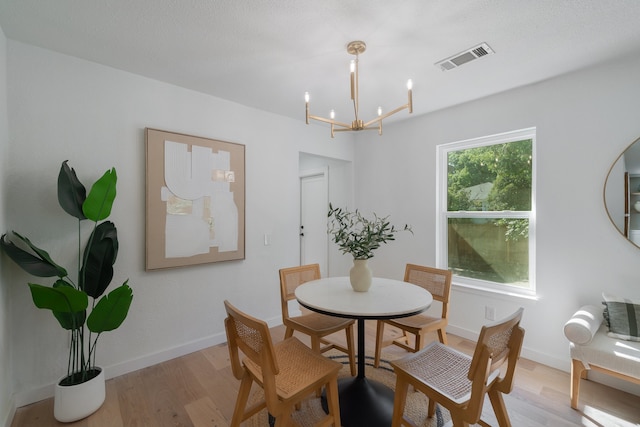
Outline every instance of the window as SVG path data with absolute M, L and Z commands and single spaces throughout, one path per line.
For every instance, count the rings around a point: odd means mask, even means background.
M 523 130 L 437 146 L 438 168 L 437 265 L 453 271 L 455 284 L 477 288 L 494 290 L 524 295 L 532 295 L 535 291 L 534 273 L 535 269 L 535 128 Z

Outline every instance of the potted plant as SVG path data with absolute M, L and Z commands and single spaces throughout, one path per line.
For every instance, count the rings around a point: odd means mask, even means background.
M 68 422 L 87 417 L 101 406 L 105 398 L 104 372 L 96 363 L 96 345 L 101 333 L 118 328 L 126 318 L 133 296 L 128 280 L 107 294 L 103 295 L 112 280 L 113 268 L 118 252 L 117 229 L 111 221 L 104 221 L 110 214 L 116 195 L 117 177 L 115 167 L 107 171 L 93 184 L 88 195 L 84 186 L 78 179 L 74 170 L 64 161 L 61 166 L 57 182 L 59 203 L 63 210 L 78 220 L 78 270 L 75 280 L 69 276 L 67 269 L 54 262 L 47 252 L 33 244 L 30 239 L 14 231 L 15 240 L 25 249 L 18 246 L 4 234 L 0 238 L 0 247 L 22 269 L 34 276 L 56 278 L 50 286 L 33 283 L 28 283 L 35 307 L 50 310 L 62 328 L 69 331 L 71 337 L 67 373 L 57 384 L 54 400 L 54 416 L 59 421 Z M 92 230 L 82 251 L 82 238 L 81 221 L 86 219 L 93 222 Z
M 411 227 L 406 223 L 402 229 L 397 228 L 388 220 L 389 216 L 380 217 L 374 213 L 372 219 L 364 217 L 358 210 L 350 211 L 340 208 L 334 208 L 330 203 L 328 215 L 329 220 L 328 231 L 332 236 L 333 242 L 337 244 L 342 253 L 352 255 L 354 259 L 354 266 L 350 272 L 350 278 L 351 284 L 355 291 L 366 292 L 371 284 L 371 272 L 366 261 L 374 256 L 373 251 L 389 241 L 395 240 L 395 234 L 399 231 L 409 231 L 413 233 Z

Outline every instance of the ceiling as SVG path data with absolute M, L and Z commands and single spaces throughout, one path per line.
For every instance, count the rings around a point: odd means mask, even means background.
M 365 120 L 373 118 L 379 104 L 386 112 L 407 102 L 406 79 L 413 79 L 414 114 L 421 114 L 543 80 L 578 69 L 640 53 L 640 1 L 634 0 L 209 0 L 54 0 L 0 0 L 0 25 L 7 38 L 42 47 L 296 119 L 304 121 L 304 91 L 311 92 L 311 114 L 326 116 L 333 107 L 338 120 L 350 122 L 354 116 L 349 97 L 349 60 L 345 45 L 352 40 L 365 40 L 368 49 L 359 57 L 360 81 L 360 117 Z M 484 42 L 496 52 L 446 72 L 433 64 Z M 392 118 L 403 119 L 409 116 L 405 110 Z

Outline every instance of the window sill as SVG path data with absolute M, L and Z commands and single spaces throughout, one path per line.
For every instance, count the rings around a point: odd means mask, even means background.
M 496 289 L 484 287 L 476 286 L 464 283 L 455 283 L 455 281 L 451 283 L 455 290 L 466 293 L 484 296 L 498 296 L 516 299 L 522 299 L 530 301 L 537 301 L 542 297 L 534 292 L 531 293 L 527 292 L 526 293 L 500 289 Z

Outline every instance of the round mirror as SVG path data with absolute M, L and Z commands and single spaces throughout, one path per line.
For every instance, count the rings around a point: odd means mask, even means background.
M 605 208 L 610 219 L 619 232 L 636 246 L 640 247 L 640 137 L 628 146 L 626 150 L 618 157 L 608 172 L 604 187 L 604 198 Z

